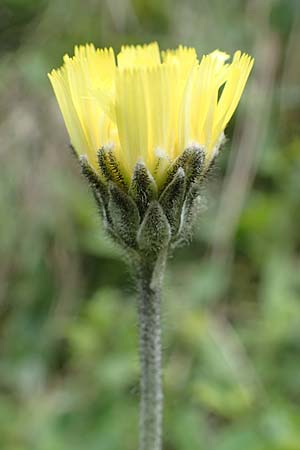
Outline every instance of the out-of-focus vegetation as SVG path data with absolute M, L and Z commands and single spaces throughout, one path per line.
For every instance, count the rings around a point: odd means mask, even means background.
M 0 144 L 1 166 L 0 189 L 0 450 L 131 450 L 137 447 L 138 395 L 137 321 L 132 283 L 118 252 L 103 235 L 90 194 L 68 149 L 68 139 L 46 75 L 51 68 L 59 65 L 64 52 L 71 52 L 74 44 L 92 41 L 99 46 L 112 46 L 117 50 L 122 43 L 140 43 L 158 39 L 162 49 L 182 44 L 195 46 L 200 54 L 220 47 L 229 53 L 239 48 L 256 57 L 255 67 L 234 122 L 227 131 L 229 139 L 208 184 L 208 209 L 196 226 L 194 244 L 179 251 L 169 263 L 164 302 L 164 378 L 166 398 L 164 450 L 300 450 L 300 52 L 300 9 L 298 0 L 173 0 L 0 0 Z

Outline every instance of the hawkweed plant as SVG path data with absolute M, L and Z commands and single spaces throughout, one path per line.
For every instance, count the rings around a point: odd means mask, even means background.
M 104 228 L 114 241 L 123 249 L 134 272 L 138 291 L 141 377 L 140 384 L 140 450 L 162 450 L 163 391 L 162 386 L 161 313 L 161 291 L 167 257 L 174 249 L 191 238 L 192 226 L 199 211 L 203 181 L 217 154 L 224 139 L 224 130 L 239 102 L 253 64 L 253 58 L 236 51 L 230 63 L 228 54 L 217 50 L 198 59 L 195 49 L 180 46 L 175 50 L 160 51 L 157 42 L 142 46 L 123 46 L 116 58 L 112 49 L 95 49 L 94 45 L 76 46 L 74 57 L 64 56 L 64 65 L 48 74 L 69 134 L 71 145 L 79 160 L 83 174 L 88 182 L 102 218 Z

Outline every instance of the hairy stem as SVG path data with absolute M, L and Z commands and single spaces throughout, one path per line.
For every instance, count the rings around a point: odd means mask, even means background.
M 165 256 L 161 257 L 154 261 L 143 258 L 138 265 L 138 306 L 139 316 L 140 338 L 141 381 L 140 386 L 141 390 L 140 411 L 140 450 L 161 450 L 162 446 L 162 421 L 163 403 L 162 380 L 162 361 L 161 338 L 161 291 L 165 262 Z

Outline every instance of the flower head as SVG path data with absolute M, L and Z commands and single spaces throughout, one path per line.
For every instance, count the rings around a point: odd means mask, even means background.
M 116 58 L 112 49 L 96 49 L 92 44 L 76 47 L 74 57 L 64 56 L 64 65 L 49 74 L 72 144 L 78 155 L 86 155 L 89 162 L 95 170 L 99 172 L 97 153 L 100 148 L 110 148 L 125 179 L 130 180 L 137 162 L 142 160 L 159 185 L 172 162 L 181 155 L 186 148 L 196 145 L 204 149 L 206 167 L 208 167 L 222 139 L 223 133 L 238 104 L 253 64 L 253 58 L 237 50 L 230 63 L 228 54 L 217 50 L 198 59 L 195 49 L 180 46 L 175 50 L 160 51 L 157 42 L 142 46 L 123 46 Z

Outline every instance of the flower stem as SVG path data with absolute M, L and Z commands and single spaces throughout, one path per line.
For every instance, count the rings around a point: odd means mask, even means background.
M 144 258 L 139 262 L 137 271 L 138 279 L 138 301 L 140 340 L 141 379 L 140 386 L 141 390 L 140 411 L 140 439 L 139 450 L 161 450 L 162 446 L 162 421 L 163 403 L 162 380 L 162 361 L 161 338 L 161 290 L 166 257 L 162 255 L 154 261 L 150 259 Z

